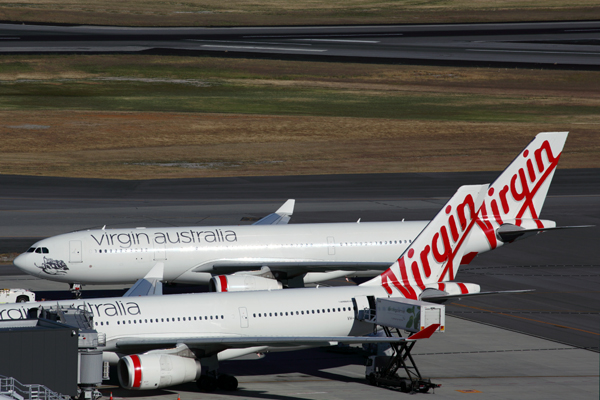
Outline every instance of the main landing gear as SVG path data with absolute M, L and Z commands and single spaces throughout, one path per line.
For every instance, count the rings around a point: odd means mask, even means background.
M 208 392 L 214 391 L 218 388 L 225 391 L 235 391 L 238 387 L 238 380 L 233 376 L 225 374 L 219 374 L 218 361 L 217 356 L 213 354 L 213 356 L 200 359 L 203 374 L 200 377 L 196 382 L 197 386 L 201 391 Z
M 196 382 L 198 388 L 202 391 L 206 392 L 210 392 L 214 391 L 218 388 L 222 390 L 229 391 L 235 391 L 238 387 L 238 380 L 233 376 L 225 374 L 221 374 L 216 377 L 208 375 L 202 375 Z

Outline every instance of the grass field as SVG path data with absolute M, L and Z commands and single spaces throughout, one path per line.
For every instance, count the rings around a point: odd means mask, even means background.
M 0 11 L 0 19 L 5 21 L 138 26 L 236 26 L 378 24 L 523 21 L 591 20 L 600 18 L 600 7 L 597 0 L 547 0 L 543 1 L 527 0 L 402 0 L 398 1 L 372 0 L 321 1 L 311 0 L 255 0 L 251 1 L 241 0 L 220 1 L 214 0 L 190 0 L 183 2 L 168 2 L 157 0 L 130 0 L 125 2 L 114 0 L 95 1 L 89 0 L 29 0 L 25 2 L 3 2 Z
M 177 177 L 386 172 L 501 170 L 536 133 L 543 131 L 567 130 L 571 132 L 560 167 L 599 167 L 600 72 L 552 71 L 376 65 L 207 58 L 107 55 L 103 56 L 13 56 L 0 59 L 0 173 L 15 174 L 123 178 L 127 179 Z

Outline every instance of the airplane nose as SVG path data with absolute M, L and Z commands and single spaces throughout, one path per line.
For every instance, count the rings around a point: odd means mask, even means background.
M 14 259 L 13 264 L 18 268 L 24 272 L 28 274 L 33 274 L 31 273 L 37 272 L 33 269 L 32 268 L 31 261 L 29 262 L 27 261 L 28 257 L 28 253 L 23 253 L 18 256 Z

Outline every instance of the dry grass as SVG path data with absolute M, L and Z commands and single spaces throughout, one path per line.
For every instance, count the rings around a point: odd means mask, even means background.
M 25 2 L 4 2 L 0 11 L 0 20 L 84 24 L 148 26 L 241 26 L 337 24 L 444 23 L 463 22 L 584 20 L 599 19 L 600 9 L 596 0 L 547 0 L 543 2 L 532 0 L 494 0 L 404 1 L 366 0 L 328 1 L 304 0 L 291 1 L 283 0 L 256 0 L 252 1 L 238 0 L 225 1 L 209 0 L 190 0 L 183 2 L 166 2 L 158 0 L 131 0 L 127 1 L 105 0 L 101 2 L 88 0 L 32 0 Z
M 66 57 L 14 56 L 0 58 L 0 173 L 130 179 L 344 173 L 499 170 L 539 131 L 571 131 L 560 168 L 600 167 L 600 71 L 546 71 L 473 68 L 376 65 L 207 58 L 140 56 L 70 56 Z M 206 89 L 187 84 L 125 83 L 116 86 L 125 90 L 116 94 L 114 81 L 102 81 L 97 79 L 125 77 L 154 81 L 186 80 L 215 83 L 228 89 L 215 98 L 221 113 L 177 112 L 156 112 L 168 108 L 181 111 L 172 104 L 190 98 L 208 102 L 197 94 Z M 392 108 L 378 118 L 372 118 L 380 105 L 392 102 L 413 107 L 420 117 Z M 274 104 L 273 112 L 239 111 L 248 101 L 267 102 Z M 305 115 L 282 115 L 281 108 L 302 104 Z M 149 96 L 153 108 L 128 100 L 133 94 Z M 151 111 L 120 112 L 112 103 L 126 104 L 131 109 Z M 354 114 L 347 111 L 360 99 L 365 109 Z M 78 107 L 67 109 L 60 102 L 69 100 Z M 448 110 L 458 113 L 468 110 L 476 114 L 453 115 Z M 271 100 L 259 96 L 275 93 Z M 40 93 L 48 101 L 40 102 Z M 330 108 L 323 114 L 322 105 Z
M 560 168 L 599 167 L 598 122 L 574 126 L 546 124 L 431 122 L 381 119 L 162 113 L 79 112 L 65 111 L 24 112 L 0 111 L 3 125 L 0 129 L 3 151 L 0 167 L 2 174 L 18 174 L 129 179 L 340 173 L 498 170 L 503 168 L 537 132 L 571 129 L 571 133 Z

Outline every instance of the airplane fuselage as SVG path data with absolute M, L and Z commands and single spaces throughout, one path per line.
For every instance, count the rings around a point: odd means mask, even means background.
M 374 325 L 356 320 L 353 298 L 360 296 L 388 297 L 382 286 L 346 286 L 348 287 L 290 289 L 283 291 L 265 291 L 230 293 L 210 293 L 136 297 L 126 297 L 38 302 L 34 306 L 48 308 L 58 305 L 75 307 L 88 310 L 93 314 L 94 328 L 98 331 L 106 334 L 107 344 L 103 351 L 127 353 L 115 345 L 120 339 L 137 338 L 168 338 L 175 341 L 179 338 L 266 336 L 292 337 L 313 336 L 360 336 L 371 332 Z M 0 320 L 25 319 L 30 308 L 35 307 L 30 303 L 0 304 Z M 218 357 L 225 360 L 229 354 L 225 352 Z M 240 352 L 231 352 L 233 356 Z
M 359 270 L 383 270 L 401 254 L 425 226 L 427 221 L 406 222 L 339 223 L 254 226 L 190 227 L 92 230 L 73 232 L 44 239 L 32 245 L 30 251 L 15 258 L 15 265 L 31 274 L 47 279 L 63 282 L 90 283 L 131 283 L 143 276 L 158 262 L 164 263 L 164 281 L 187 283 L 207 283 L 214 274 L 224 274 L 267 266 L 274 269 L 281 268 L 294 274 L 294 267 L 309 265 L 322 271 L 332 271 L 350 265 Z

